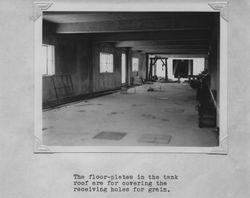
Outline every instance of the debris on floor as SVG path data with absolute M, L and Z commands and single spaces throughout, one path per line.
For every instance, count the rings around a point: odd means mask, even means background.
M 168 119 L 162 118 L 161 121 L 169 122 L 168 121 L 170 120 Z
M 167 108 L 166 107 L 165 112 L 176 113 L 183 113 L 185 110 L 181 108 L 173 107 L 169 108 Z
M 84 110 L 78 110 L 80 111 L 76 111 L 79 112 L 87 112 Z
M 145 104 L 133 104 L 130 106 L 135 107 L 145 106 Z
M 168 100 L 170 98 L 166 97 L 160 97 L 157 99 L 164 100 Z
M 109 116 L 117 115 L 121 114 L 124 114 L 124 112 L 111 112 L 106 114 Z
M 154 91 L 154 88 L 150 87 L 146 90 L 149 91 L 147 92 Z
M 143 114 L 140 116 L 151 119 L 156 119 L 157 117 L 151 114 Z

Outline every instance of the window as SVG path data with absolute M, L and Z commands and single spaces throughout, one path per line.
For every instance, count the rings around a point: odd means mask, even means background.
M 122 76 L 121 81 L 122 83 L 126 83 L 126 54 L 124 53 L 122 53 L 121 60 L 121 78 Z
M 112 73 L 113 71 L 113 54 L 107 53 L 100 53 L 100 73 Z
M 205 59 L 203 58 L 194 58 L 193 61 L 194 61 L 193 74 L 193 75 L 197 75 L 203 71 L 205 67 Z
M 55 73 L 55 47 L 52 45 L 43 45 L 42 48 L 42 59 L 43 73 L 41 74 L 46 75 L 54 75 Z
M 138 58 L 134 58 L 133 56 L 132 61 L 132 71 L 134 72 L 139 70 L 139 59 Z

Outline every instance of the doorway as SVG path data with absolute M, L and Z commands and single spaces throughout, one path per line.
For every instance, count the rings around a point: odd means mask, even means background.
M 126 54 L 124 53 L 122 53 L 121 60 L 121 82 L 122 84 L 126 83 Z
M 187 78 L 189 74 L 190 75 L 193 75 L 193 60 L 173 60 L 173 65 L 174 77 L 176 78 L 180 77 L 183 78 Z

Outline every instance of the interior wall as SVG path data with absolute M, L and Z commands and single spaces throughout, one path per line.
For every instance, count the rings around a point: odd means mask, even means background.
M 45 23 L 44 27 L 43 36 L 43 43 L 55 45 L 55 74 L 58 75 L 70 74 L 72 80 L 73 88 L 73 96 L 76 96 L 96 92 L 104 91 L 112 89 L 118 89 L 121 85 L 121 54 L 124 50 L 115 47 L 108 43 L 103 43 L 93 44 L 91 40 L 81 36 L 82 37 L 71 35 L 61 35 L 53 33 L 53 24 L 49 23 Z M 99 53 L 102 52 L 109 52 L 113 53 L 114 57 L 114 73 L 100 73 L 100 60 Z M 43 76 L 43 103 L 54 101 L 56 100 L 56 96 L 54 86 L 52 82 L 51 76 Z
M 143 53 L 132 51 L 131 54 L 131 66 L 130 64 L 131 70 L 130 69 L 131 73 L 131 78 L 133 82 L 133 79 L 137 76 L 138 76 L 144 79 L 146 78 L 146 55 L 147 54 Z M 134 57 L 139 59 L 139 67 L 138 72 L 136 71 L 132 71 L 132 58 Z
M 55 88 L 59 90 L 56 91 L 61 92 L 59 85 L 63 87 L 63 79 L 62 75 L 70 75 L 73 88 L 71 96 L 76 96 L 82 94 L 86 94 L 90 92 L 89 70 L 90 66 L 89 59 L 89 41 L 81 39 L 68 36 L 53 34 L 44 34 L 43 39 L 43 44 L 50 44 L 55 46 L 55 72 L 56 78 L 52 79 L 54 76 L 43 76 L 43 103 L 45 103 L 57 100 Z M 52 83 L 54 79 L 55 84 Z M 59 95 L 58 98 L 61 99 Z
M 79 85 L 77 86 L 78 89 L 76 93 L 78 95 L 83 94 L 87 94 L 92 92 L 92 61 L 90 57 L 91 55 L 92 57 L 92 42 L 86 39 L 83 39 L 79 41 L 78 40 L 76 46 L 77 50 L 76 61 L 77 73 L 75 76 L 75 84 Z
M 55 28 L 55 24 L 47 22 L 44 22 L 43 37 L 43 44 L 50 44 L 55 46 L 55 75 L 61 75 L 68 74 L 71 76 L 73 87 L 73 93 L 69 97 L 91 93 L 104 91 L 121 88 L 121 54 L 127 51 L 123 48 L 116 48 L 112 43 L 102 42 L 94 43 L 92 40 L 82 36 L 68 35 L 56 34 L 53 32 Z M 145 80 L 146 76 L 146 54 L 129 50 L 127 60 L 131 59 L 127 64 L 128 68 L 128 74 L 129 82 L 133 82 L 133 80 L 137 75 Z M 55 92 L 55 87 L 51 76 L 43 76 L 43 103 L 49 103 L 57 100 L 57 95 Z M 100 52 L 108 52 L 113 54 L 114 58 L 114 68 L 112 73 L 100 73 Z M 132 57 L 136 57 L 139 58 L 139 72 L 133 72 L 132 69 Z M 56 81 L 61 80 L 58 77 Z M 63 84 L 61 81 L 59 84 Z
M 120 88 L 121 84 L 121 57 L 122 51 L 108 43 L 99 43 L 93 45 L 93 58 L 92 56 L 93 64 L 93 92 L 97 92 L 104 91 L 112 89 Z M 112 53 L 113 55 L 113 72 L 111 73 L 100 73 L 100 52 Z
M 219 74 L 219 28 L 220 24 L 219 17 L 218 15 L 214 16 L 214 27 L 215 27 L 211 33 L 211 41 L 210 46 L 208 68 L 210 75 L 211 78 L 210 83 L 210 89 L 214 91 L 218 91 L 218 86 L 219 86 L 218 82 Z

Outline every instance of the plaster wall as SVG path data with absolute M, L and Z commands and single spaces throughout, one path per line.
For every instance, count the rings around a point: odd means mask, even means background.
M 131 60 L 130 64 L 131 70 L 130 68 L 131 76 L 132 79 L 138 75 L 138 76 L 143 78 L 144 80 L 146 77 L 146 55 L 145 53 L 141 53 L 133 51 L 131 53 Z M 134 57 L 139 59 L 139 67 L 138 72 L 136 71 L 132 71 L 132 58 Z
M 121 55 L 122 51 L 114 47 L 110 44 L 106 43 L 99 43 L 93 45 L 93 58 L 92 56 L 93 64 L 93 92 L 106 91 L 106 90 L 119 88 L 121 85 Z M 100 73 L 100 52 L 104 52 L 113 54 L 113 72 L 109 73 Z

